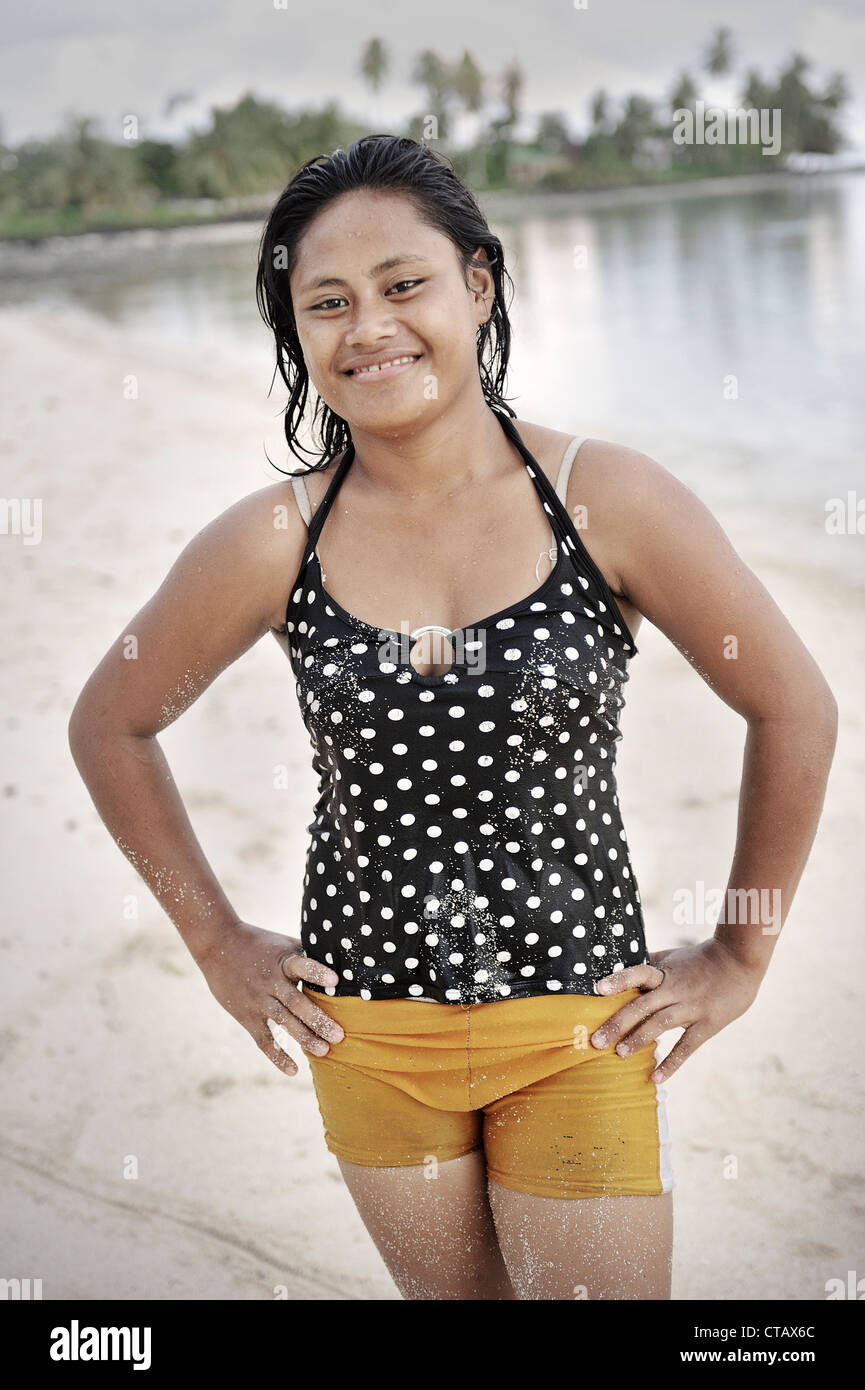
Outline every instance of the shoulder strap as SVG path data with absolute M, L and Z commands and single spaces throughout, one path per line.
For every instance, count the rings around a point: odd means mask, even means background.
M 555 491 L 566 509 L 567 487 L 572 464 L 575 456 L 583 440 L 583 436 L 575 436 L 569 441 L 562 459 L 559 471 Z M 558 551 L 557 538 L 553 531 L 552 536 L 552 544 L 547 552 L 542 552 L 536 565 L 536 578 L 538 574 L 538 569 L 540 561 L 544 554 L 548 554 L 550 561 L 555 564 Z
M 568 481 L 575 456 L 584 440 L 584 436 L 574 436 L 570 441 L 563 456 L 556 485 L 556 493 L 565 507 L 566 505 Z
M 292 476 L 290 481 L 294 492 L 298 507 L 305 524 L 309 527 L 312 515 L 309 497 L 306 487 L 305 480 L 300 476 Z

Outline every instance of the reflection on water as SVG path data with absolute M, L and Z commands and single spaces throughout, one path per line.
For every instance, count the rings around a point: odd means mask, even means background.
M 528 219 L 510 233 L 519 279 L 514 361 L 522 395 L 549 401 L 550 414 L 565 405 L 567 425 L 599 421 L 644 449 L 726 444 L 760 457 L 791 501 L 806 498 L 813 480 L 800 465 L 808 458 L 820 459 L 819 488 L 824 491 L 830 475 L 845 483 L 863 431 L 859 399 L 865 353 L 865 176 L 854 176 L 755 193 L 600 209 L 569 218 Z
M 509 401 L 518 414 L 556 428 L 621 440 L 656 456 L 712 504 L 743 503 L 790 509 L 819 527 L 826 498 L 865 485 L 861 446 L 865 299 L 865 174 L 850 173 L 779 182 L 778 188 L 611 202 L 563 197 L 554 210 L 524 207 L 490 219 L 502 238 L 515 286 Z M 0 248 L 0 297 L 5 303 L 30 301 L 62 308 L 85 307 L 118 323 L 159 333 L 206 350 L 208 343 L 242 348 L 270 379 L 273 366 L 269 337 L 255 307 L 254 280 L 259 224 L 66 240 L 40 248 Z

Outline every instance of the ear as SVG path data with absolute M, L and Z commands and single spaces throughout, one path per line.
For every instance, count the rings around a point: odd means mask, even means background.
M 476 249 L 475 258 L 483 264 L 478 267 L 473 266 L 469 268 L 469 278 L 468 283 L 473 296 L 478 317 L 478 326 L 486 322 L 489 318 L 495 294 L 495 285 L 492 272 L 488 265 L 486 252 L 484 246 L 480 246 Z

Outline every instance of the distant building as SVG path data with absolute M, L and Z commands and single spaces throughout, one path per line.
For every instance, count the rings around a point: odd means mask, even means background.
M 547 174 L 554 171 L 564 171 L 572 168 L 572 160 L 565 155 L 546 152 L 530 146 L 512 146 L 508 157 L 508 178 L 514 185 L 527 187 L 536 184 Z
M 796 151 L 790 153 L 783 159 L 784 167 L 792 172 L 815 173 L 848 169 L 860 169 L 865 167 L 865 152 L 858 150 L 840 151 L 834 154 Z

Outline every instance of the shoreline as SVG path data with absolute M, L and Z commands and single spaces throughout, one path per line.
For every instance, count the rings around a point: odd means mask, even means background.
M 833 169 L 758 171 L 752 173 L 724 174 L 655 181 L 638 181 L 615 186 L 601 185 L 573 190 L 505 189 L 474 192 L 478 203 L 488 215 L 505 216 L 524 210 L 541 213 L 596 207 L 649 203 L 674 199 L 765 191 L 770 188 L 794 187 L 851 174 L 865 174 L 865 163 Z M 144 233 L 170 235 L 228 228 L 244 229 L 247 236 L 249 224 L 263 223 L 281 190 L 276 190 L 271 194 L 244 200 L 225 199 L 226 204 L 246 202 L 246 209 L 234 207 L 199 219 L 193 218 L 176 222 L 148 221 L 36 233 L 0 233 L 0 258 L 6 248 L 24 247 L 35 250 L 49 243 L 75 243 L 94 238 L 112 240 Z

